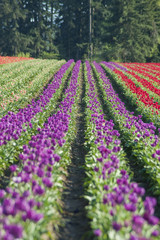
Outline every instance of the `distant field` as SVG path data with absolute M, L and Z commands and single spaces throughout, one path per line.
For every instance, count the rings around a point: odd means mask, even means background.
M 5 64 L 1 65 L 0 72 L 0 113 L 6 111 L 12 110 L 16 108 L 16 109 L 26 105 L 34 98 L 37 97 L 46 85 L 64 62 L 64 61 L 51 60 L 31 59 L 25 59 L 26 61 L 22 58 L 11 58 L 11 61 L 16 61 L 11 63 L 7 64 L 7 61 Z
M 27 60 L 33 59 L 33 58 L 19 57 L 13 57 L 5 56 L 7 57 L 0 56 L 0 64 L 5 64 L 9 63 L 22 61 Z
M 55 239 L 58 235 L 59 227 L 63 225 L 65 221 L 69 221 L 71 227 L 84 226 L 87 232 L 79 232 L 79 239 L 122 240 L 160 240 L 159 224 L 160 214 L 159 199 L 160 195 L 160 63 L 121 63 L 109 62 L 93 63 L 70 60 L 66 61 L 0 57 L 0 112 L 0 200 L 0 239 L 17 239 L 32 240 Z M 65 240 L 68 233 L 64 231 L 61 238 Z M 66 194 L 65 186 L 70 194 Z M 74 221 L 77 215 L 76 226 Z

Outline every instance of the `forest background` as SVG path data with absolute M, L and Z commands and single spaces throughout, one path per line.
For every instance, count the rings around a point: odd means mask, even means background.
M 92 57 L 92 60 L 100 61 L 103 60 L 108 61 L 131 62 L 160 62 L 160 0 L 58 0 L 7 0 L 0 0 L 0 55 L 7 56 L 15 56 L 20 55 L 29 56 L 37 58 L 54 58 L 59 59 L 63 58 L 67 60 L 72 58 L 76 60 L 80 59 L 84 60 Z

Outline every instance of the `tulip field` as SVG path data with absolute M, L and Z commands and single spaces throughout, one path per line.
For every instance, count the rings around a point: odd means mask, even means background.
M 5 240 L 23 239 L 28 240 L 63 240 L 92 240 L 160 240 L 160 234 L 160 120 L 159 116 L 160 110 L 160 63 L 129 63 L 103 62 L 76 61 L 31 59 L 12 58 L 4 59 L 0 56 L 0 205 L 0 239 Z M 72 149 L 77 136 L 77 120 L 80 115 L 84 117 L 84 129 L 79 125 L 83 142 L 83 154 L 85 161 L 76 169 L 77 181 L 80 177 L 79 169 L 83 169 L 85 177 L 78 187 L 84 189 L 81 198 L 86 199 L 85 213 L 89 223 L 88 230 L 85 226 L 80 238 L 69 236 L 61 238 L 61 230 L 67 226 L 63 217 L 63 194 L 67 177 L 70 173 L 69 168 L 72 164 Z M 75 217 L 81 210 L 77 209 L 73 212 Z M 83 104 L 84 112 L 78 107 Z
M 33 59 L 33 58 L 19 57 L 11 57 L 5 56 L 7 57 L 0 56 L 0 65 L 3 64 L 5 64 L 17 62 L 27 60 Z

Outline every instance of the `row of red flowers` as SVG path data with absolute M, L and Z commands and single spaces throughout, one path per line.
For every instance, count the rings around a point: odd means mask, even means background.
M 157 88 L 149 81 L 148 80 L 141 77 L 132 71 L 127 71 L 127 73 L 134 77 L 137 81 L 138 82 L 144 86 L 146 88 L 158 95 L 160 95 L 160 89 Z M 160 84 L 160 80 L 158 83 Z
M 129 69 L 135 68 L 136 70 L 139 69 L 144 71 L 147 72 L 154 74 L 158 76 L 160 76 L 160 64 L 158 63 L 121 63 L 121 65 L 127 67 Z
M 157 71 L 151 70 L 147 68 L 148 69 L 142 68 L 143 67 L 137 65 L 137 66 L 130 65 L 126 67 L 128 68 L 128 69 L 132 71 L 133 72 L 127 72 L 130 73 L 135 73 L 133 74 L 138 73 L 136 74 L 141 75 L 147 78 L 148 78 L 149 82 L 152 82 L 153 84 L 155 83 L 159 85 L 160 85 L 160 68 L 159 71 Z
M 150 97 L 148 93 L 139 87 L 137 87 L 135 83 L 130 79 L 122 72 L 116 69 L 114 71 L 120 79 L 124 82 L 125 82 L 126 86 L 134 93 L 137 95 L 138 100 L 144 103 L 146 107 L 147 106 L 152 107 L 158 110 L 160 110 L 160 104 L 159 106 L 158 102 L 154 102 L 153 100 L 154 99 Z
M 0 64 L 7 64 L 8 63 L 17 62 L 25 60 L 33 59 L 33 58 L 19 57 L 13 57 L 5 56 L 7 57 L 0 56 Z

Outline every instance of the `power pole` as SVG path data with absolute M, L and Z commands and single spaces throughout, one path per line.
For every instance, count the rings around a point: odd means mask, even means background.
M 89 59 L 92 60 L 92 4 L 91 0 L 89 0 Z

